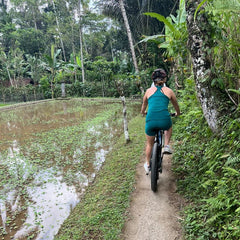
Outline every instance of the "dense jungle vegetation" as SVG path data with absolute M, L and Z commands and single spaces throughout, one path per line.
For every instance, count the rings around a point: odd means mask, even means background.
M 92 1 L 84 0 L 43 0 L 39 1 L 25 0 L 1 0 L 0 8 L 0 102 L 4 103 L 61 97 L 118 97 L 122 95 L 129 97 L 142 96 L 143 91 L 151 85 L 150 75 L 153 69 L 163 67 L 169 74 L 168 84 L 177 94 L 183 114 L 175 123 L 174 132 L 175 144 L 174 167 L 178 180 L 178 187 L 188 203 L 183 213 L 183 224 L 186 239 L 234 239 L 239 239 L 240 233 L 240 106 L 239 48 L 240 31 L 239 27 L 240 4 L 239 0 L 182 0 L 178 1 L 168 0 L 147 1 L 123 0 Z M 106 229 L 112 224 L 119 230 L 119 218 L 107 223 Z M 92 225 L 99 226 L 101 219 L 94 219 Z M 112 239 L 108 233 L 98 239 Z M 86 226 L 90 224 L 90 220 L 84 219 Z M 60 90 L 65 84 L 65 94 Z M 135 125 L 143 120 L 136 119 Z M 121 152 L 128 152 L 126 148 Z

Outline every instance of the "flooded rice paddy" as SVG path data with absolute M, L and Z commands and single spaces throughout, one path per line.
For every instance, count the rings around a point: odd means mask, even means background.
M 40 239 L 49 240 L 54 238 L 64 220 L 68 217 L 72 210 L 80 200 L 87 187 L 94 179 L 103 164 L 106 155 L 123 132 L 122 111 L 122 106 L 120 102 L 113 103 L 101 100 L 89 100 L 74 99 L 61 101 L 53 101 L 23 106 L 10 110 L 0 111 L 0 228 L 0 239 Z M 139 103 L 128 104 L 128 119 L 139 113 Z

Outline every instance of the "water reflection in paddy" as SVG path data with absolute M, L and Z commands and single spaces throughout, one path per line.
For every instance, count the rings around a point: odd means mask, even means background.
M 0 178 L 1 182 L 0 191 L 0 208 L 1 212 L 0 227 L 1 235 L 6 239 L 17 239 L 21 237 L 26 238 L 30 236 L 39 239 L 53 239 L 63 221 L 67 218 L 71 211 L 79 201 L 86 188 L 93 180 L 97 172 L 101 167 L 106 155 L 111 149 L 114 142 L 122 131 L 122 110 L 121 103 L 94 102 L 75 100 L 56 101 L 18 108 L 13 110 L 0 112 Z M 128 107 L 129 118 L 139 112 L 139 105 Z M 136 113 L 133 112 L 138 106 Z

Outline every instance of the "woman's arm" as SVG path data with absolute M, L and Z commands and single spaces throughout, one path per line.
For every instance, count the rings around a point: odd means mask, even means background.
M 172 102 L 174 109 L 175 107 L 176 112 L 176 116 L 179 116 L 180 114 L 180 110 L 177 100 L 176 96 L 172 90 L 170 101 L 171 99 L 171 104 Z
M 143 98 L 143 101 L 141 109 L 141 114 L 145 115 L 146 114 L 146 110 L 148 103 L 147 92 L 146 92 Z

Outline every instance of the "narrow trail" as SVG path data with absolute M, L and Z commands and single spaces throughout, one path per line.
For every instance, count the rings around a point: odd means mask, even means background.
M 122 239 L 127 240 L 183 240 L 180 221 L 179 212 L 182 206 L 183 201 L 176 192 L 175 178 L 171 171 L 171 155 L 165 155 L 163 162 L 163 171 L 158 182 L 158 189 L 156 193 L 152 193 L 150 186 L 150 175 L 145 175 L 143 165 L 145 160 L 145 156 L 142 156 L 141 161 L 137 167 L 135 190 L 132 195 L 131 204 L 129 211 L 129 218 L 125 225 Z

